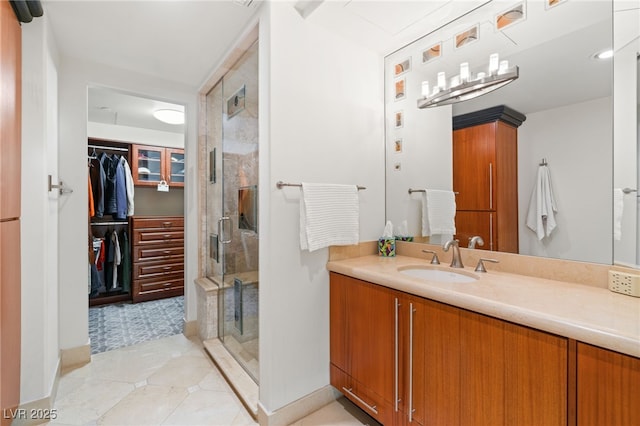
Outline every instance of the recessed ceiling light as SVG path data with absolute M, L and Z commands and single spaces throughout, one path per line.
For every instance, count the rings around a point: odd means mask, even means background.
M 608 49 L 595 53 L 593 56 L 593 58 L 601 60 L 609 59 L 614 56 L 614 52 L 612 49 Z
M 157 119 L 166 123 L 171 124 L 184 124 L 184 113 L 181 111 L 169 109 L 160 109 L 153 112 L 153 116 Z

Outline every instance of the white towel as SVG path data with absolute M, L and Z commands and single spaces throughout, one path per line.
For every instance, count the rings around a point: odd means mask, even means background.
M 353 185 L 302 183 L 300 206 L 300 241 L 301 249 L 312 251 L 332 245 L 349 245 L 359 243 L 359 203 L 357 186 Z
M 455 222 L 456 205 L 454 192 L 443 190 L 433 190 L 427 189 L 422 197 L 422 236 L 441 235 L 452 235 L 456 233 Z
M 614 188 L 613 199 L 613 217 L 614 221 L 613 232 L 614 240 L 618 241 L 621 240 L 621 234 L 622 220 L 624 204 L 624 196 L 623 192 L 621 188 Z
M 538 240 L 542 240 L 546 236 L 548 238 L 556 227 L 555 214 L 557 210 L 556 202 L 553 194 L 550 173 L 547 166 L 540 166 L 538 170 L 536 182 L 531 196 L 527 216 L 526 223 L 529 228 L 536 233 Z

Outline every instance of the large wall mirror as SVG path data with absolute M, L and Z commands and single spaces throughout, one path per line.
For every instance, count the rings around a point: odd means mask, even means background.
M 529 0 L 509 2 L 489 2 L 395 52 L 385 58 L 386 177 L 386 217 L 396 225 L 406 221 L 409 233 L 417 241 L 442 242 L 435 236 L 423 238 L 421 226 L 422 203 L 420 193 L 409 193 L 409 189 L 453 189 L 452 149 L 453 117 L 504 104 L 527 117 L 518 128 L 517 162 L 518 253 L 522 254 L 610 264 L 618 261 L 621 243 L 614 243 L 614 187 L 638 189 L 636 166 L 638 158 L 637 59 L 622 76 L 617 73 L 614 87 L 614 59 L 617 67 L 619 58 L 599 60 L 594 55 L 613 47 L 616 33 L 616 44 L 637 45 L 638 2 Z M 449 79 L 459 74 L 461 63 L 468 63 L 472 73 L 487 67 L 493 53 L 519 68 L 519 78 L 502 88 L 474 99 L 450 105 L 419 109 L 416 102 L 422 97 L 422 81 L 428 81 L 433 88 L 441 71 Z M 542 240 L 524 224 L 539 166 L 543 159 L 547 161 L 557 206 L 556 229 Z M 635 265 L 637 233 L 637 192 L 625 194 L 623 234 L 632 240 L 633 260 L 624 262 Z M 633 181 L 624 183 L 614 176 L 614 156 L 616 173 L 619 167 L 618 156 L 633 163 Z M 614 125 L 618 134 L 618 116 L 622 108 L 634 121 L 626 120 L 627 135 L 614 142 Z M 619 153 L 623 143 L 633 147 L 633 155 Z M 617 97 L 620 90 L 634 99 L 619 103 Z M 618 36 L 621 19 L 625 22 L 624 36 Z

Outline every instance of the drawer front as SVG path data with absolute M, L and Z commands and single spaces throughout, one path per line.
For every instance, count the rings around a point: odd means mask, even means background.
M 173 230 L 182 230 L 184 227 L 184 217 L 144 217 L 140 218 L 134 217 L 133 220 L 133 226 L 134 230 L 143 229 Z
M 166 243 L 184 243 L 184 232 L 182 231 L 169 230 L 165 231 L 151 230 L 134 230 L 133 239 L 133 245 L 140 245 L 161 244 Z
M 183 262 L 184 256 L 184 245 L 177 243 L 168 243 L 161 246 L 162 247 L 154 246 L 135 246 L 133 252 L 133 258 L 134 262 L 145 261 L 156 261 L 163 260 L 166 262 L 174 263 L 179 261 Z
M 134 264 L 134 279 L 158 278 L 165 279 L 169 277 L 176 278 L 183 278 L 184 268 L 184 262 L 181 261 L 177 262 L 171 262 L 162 261 L 158 262 L 145 262 Z
M 363 385 L 359 383 L 333 364 L 330 364 L 330 383 L 350 400 L 362 409 L 369 415 L 384 425 L 392 424 L 393 420 L 393 407 L 380 396 L 373 392 Z
M 139 302 L 177 296 L 184 294 L 184 280 L 182 279 L 170 278 L 172 279 L 150 280 L 133 280 L 133 302 Z

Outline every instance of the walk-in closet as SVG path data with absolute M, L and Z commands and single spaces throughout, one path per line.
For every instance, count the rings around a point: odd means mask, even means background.
M 88 183 L 88 270 L 89 332 L 93 354 L 182 332 L 184 311 L 184 197 L 185 175 L 184 130 L 181 123 L 168 124 L 151 117 L 151 112 L 161 109 L 180 111 L 182 107 L 99 87 L 89 87 L 87 155 Z

